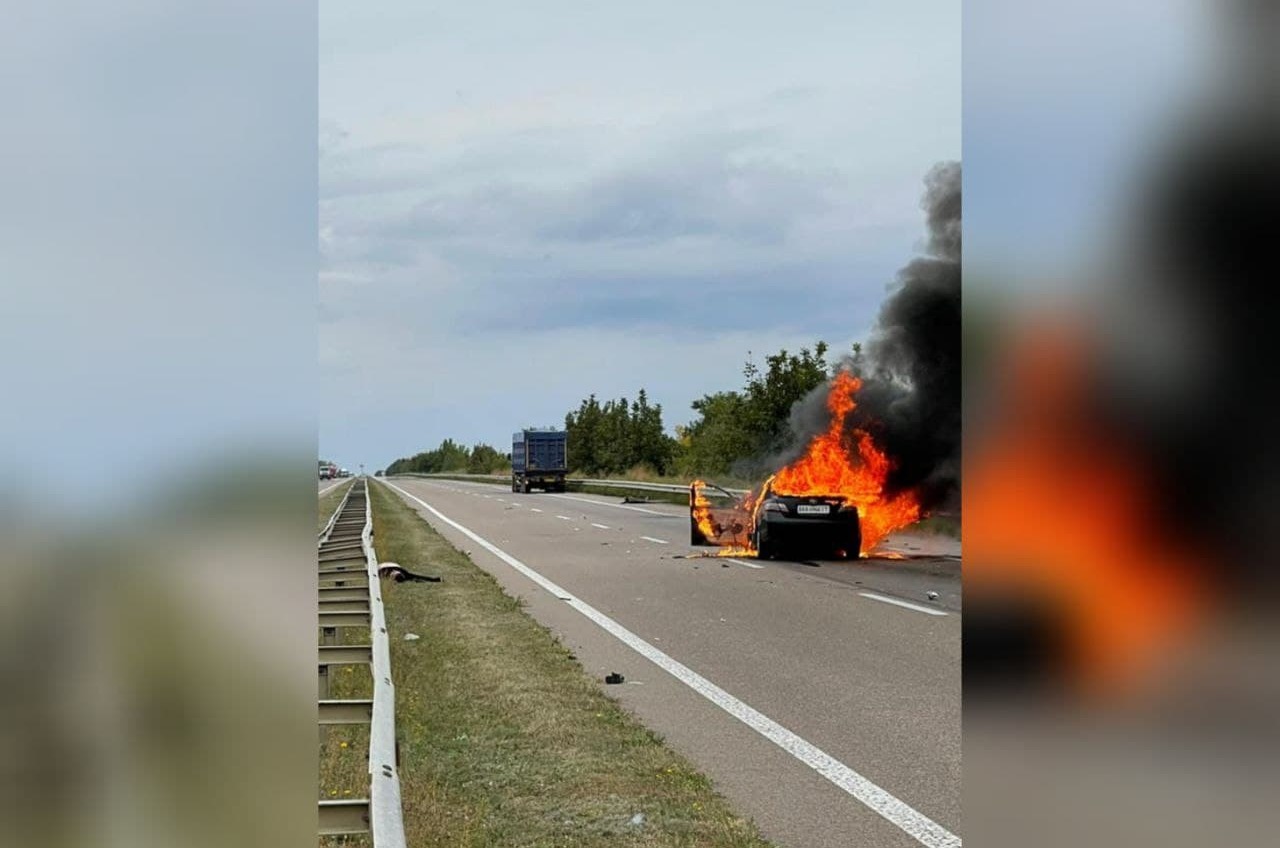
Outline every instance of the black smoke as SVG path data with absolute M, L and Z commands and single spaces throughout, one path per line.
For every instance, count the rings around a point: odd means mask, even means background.
M 849 438 L 857 429 L 870 430 L 896 464 L 887 484 L 891 493 L 914 487 L 920 491 L 925 510 L 958 504 L 960 473 L 961 418 L 961 164 L 955 161 L 936 164 L 926 176 L 921 206 L 926 215 L 927 237 L 924 254 L 913 259 L 899 271 L 888 299 L 883 303 L 875 327 L 861 352 L 842 363 L 863 380 L 855 411 L 847 421 Z M 828 388 L 823 386 L 796 404 L 791 413 L 791 430 L 795 437 L 791 455 L 783 460 L 796 458 L 812 436 L 826 429 L 830 421 L 825 405 Z

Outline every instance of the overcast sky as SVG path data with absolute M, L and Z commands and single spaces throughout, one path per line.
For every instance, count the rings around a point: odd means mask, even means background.
M 557 424 L 586 395 L 633 397 L 641 386 L 662 406 L 668 429 L 691 418 L 690 402 L 706 393 L 740 387 L 743 360 L 824 339 L 838 350 L 865 336 L 895 272 L 922 244 L 921 179 L 935 161 L 960 158 L 960 26 L 958 2 L 834 3 L 453 3 L 322 3 L 320 55 L 320 365 L 325 397 L 320 416 L 320 454 L 369 471 L 450 438 L 507 447 L 512 430 Z

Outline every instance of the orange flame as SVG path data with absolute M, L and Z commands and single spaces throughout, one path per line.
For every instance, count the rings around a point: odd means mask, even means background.
M 726 529 L 702 491 L 703 481 L 693 483 L 692 513 L 700 531 L 712 542 L 733 548 L 723 555 L 755 555 L 749 539 L 766 489 L 787 496 L 838 495 L 855 505 L 860 515 L 862 540 L 860 553 L 865 555 L 891 532 L 917 521 L 922 516 L 917 493 L 910 490 L 887 496 L 884 487 L 894 464 L 868 431 L 858 430 L 853 433 L 854 444 L 850 445 L 844 428 L 848 417 L 856 408 L 856 395 L 863 383 L 850 373 L 842 371 L 833 380 L 827 399 L 831 420 L 825 431 L 811 439 L 803 455 L 768 479 L 739 502 L 735 510 L 751 517 L 745 534 L 736 533 L 725 539 Z
M 861 553 L 865 555 L 891 532 L 917 521 L 921 516 L 918 495 L 910 490 L 890 496 L 885 494 L 885 485 L 893 464 L 868 431 L 858 430 L 854 433 L 855 445 L 848 445 L 844 427 L 847 418 L 856 408 L 856 394 L 861 387 L 861 380 L 842 370 L 834 379 L 827 401 L 831 421 L 826 431 L 811 440 L 803 456 L 780 471 L 772 478 L 771 489 L 778 494 L 795 496 L 812 495 L 839 495 L 856 505 L 861 519 L 862 531 Z
M 1083 692 L 1115 694 L 1137 684 L 1195 619 L 1199 587 L 1193 557 L 1155 516 L 1153 482 L 1138 457 L 1091 415 L 1084 396 L 1093 374 L 1087 342 L 1076 327 L 1037 326 L 1035 334 L 1016 341 L 1000 412 L 966 459 L 964 543 L 966 558 L 966 592 L 1050 601 L 1061 614 L 1067 651 L 1065 676 Z

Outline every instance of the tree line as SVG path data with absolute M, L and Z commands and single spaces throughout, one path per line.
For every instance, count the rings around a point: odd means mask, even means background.
M 791 406 L 832 377 L 840 364 L 827 361 L 828 344 L 822 341 L 793 353 L 784 349 L 766 357 L 760 366 L 749 358 L 742 370 L 742 388 L 708 394 L 692 402 L 693 420 L 674 427 L 674 437 L 666 432 L 662 405 L 651 403 L 645 389 L 640 389 L 635 397 L 600 400 L 593 393 L 565 416 L 569 471 L 597 477 L 630 473 L 684 478 L 730 476 L 752 479 L 767 471 L 764 463 L 787 447 Z M 510 455 L 483 443 L 468 448 L 447 438 L 437 449 L 394 461 L 385 472 L 506 474 L 510 469 Z M 853 345 L 853 357 L 860 356 L 860 345 Z
M 482 442 L 471 447 L 456 443 L 451 439 L 446 439 L 435 449 L 419 453 L 411 457 L 397 459 L 387 467 L 384 474 L 391 475 L 402 473 L 455 473 L 488 474 L 504 473 L 510 470 L 510 456 Z
M 751 479 L 763 472 L 766 459 L 784 449 L 789 436 L 788 424 L 792 405 L 832 377 L 839 365 L 827 361 L 828 345 L 821 341 L 794 354 L 784 349 L 765 358 L 762 366 L 748 359 L 743 368 L 744 385 L 739 389 L 714 393 L 692 401 L 693 421 L 675 427 L 675 436 L 666 435 L 661 404 L 650 405 L 643 388 L 631 403 L 625 397 L 600 404 L 594 394 L 583 400 L 578 409 L 566 415 L 570 468 L 594 476 L 638 472 L 685 478 L 732 475 Z M 858 344 L 851 351 L 856 358 L 861 352 Z

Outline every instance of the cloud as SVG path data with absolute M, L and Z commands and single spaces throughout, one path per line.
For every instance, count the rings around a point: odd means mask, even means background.
M 394 39 L 363 16 L 340 13 L 323 34 L 321 178 L 321 349 L 329 378 L 358 379 L 369 396 L 405 403 L 402 415 L 419 418 L 408 452 L 446 435 L 467 440 L 490 426 L 487 417 L 545 408 L 544 380 L 556 382 L 554 421 L 586 394 L 641 385 L 681 411 L 701 392 L 734 387 L 748 349 L 760 354 L 822 338 L 842 347 L 868 330 L 904 256 L 914 253 L 923 235 L 917 204 L 922 176 L 934 162 L 959 155 L 958 25 L 952 11 L 919 15 L 831 8 L 821 29 L 788 16 L 681 11 L 681 19 L 716 42 L 714 58 L 705 42 L 606 11 L 583 13 L 571 32 L 529 12 L 482 31 L 465 50 L 407 4 Z M 481 13 L 454 11 L 448 30 Z M 538 368 L 537 387 L 518 374 Z M 342 439 L 360 439 L 347 424 Z

